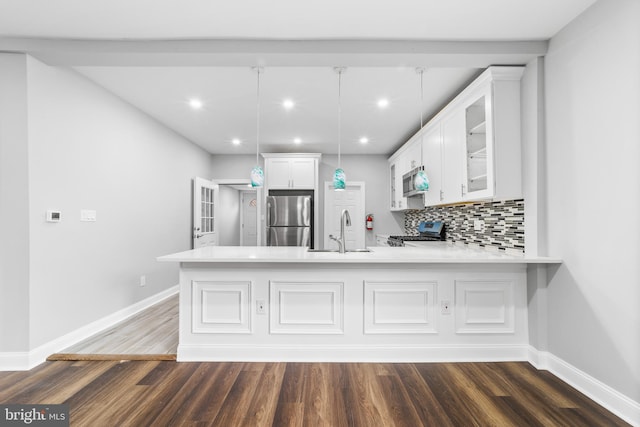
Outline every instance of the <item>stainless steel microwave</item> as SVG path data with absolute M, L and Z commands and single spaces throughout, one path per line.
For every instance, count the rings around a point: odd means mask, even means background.
M 415 184 L 415 180 L 416 176 L 420 171 L 424 171 L 424 166 L 419 166 L 414 169 L 403 175 L 403 197 L 409 197 L 418 195 L 424 192 L 416 190 Z

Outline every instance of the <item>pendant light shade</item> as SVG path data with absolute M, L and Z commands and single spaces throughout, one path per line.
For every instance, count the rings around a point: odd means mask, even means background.
M 344 190 L 346 185 L 345 183 L 346 179 L 346 177 L 343 169 L 341 168 L 337 168 L 334 173 L 333 180 L 333 184 L 334 190 Z
M 333 69 L 338 73 L 338 167 L 335 171 L 333 177 L 333 186 L 335 191 L 341 191 L 345 189 L 346 185 L 346 176 L 344 171 L 341 167 L 341 77 L 342 73 L 346 71 L 346 67 L 337 67 Z
M 427 175 L 425 171 L 421 170 L 416 175 L 414 181 L 415 189 L 419 191 L 427 191 L 429 188 L 429 180 Z
M 415 190 L 420 191 L 428 191 L 429 187 L 429 180 L 427 174 L 423 169 L 417 172 L 414 180 L 414 184 Z M 420 130 L 422 130 L 423 124 L 422 115 L 423 117 L 423 80 L 424 68 L 417 68 L 416 71 L 420 76 L 420 108 L 419 112 L 420 120 Z M 421 141 L 421 147 L 424 145 Z
M 259 163 L 259 148 L 260 126 L 260 75 L 263 70 L 259 67 L 253 67 L 257 75 L 257 83 L 256 106 L 256 164 L 251 171 L 250 175 L 251 185 L 254 188 L 258 188 L 263 187 L 264 183 L 264 173 L 262 168 Z
M 256 165 L 251 171 L 250 176 L 251 182 L 251 186 L 255 188 L 262 187 L 263 187 L 264 183 L 264 173 L 262 168 L 260 165 Z

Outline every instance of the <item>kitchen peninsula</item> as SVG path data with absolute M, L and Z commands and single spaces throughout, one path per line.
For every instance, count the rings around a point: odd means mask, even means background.
M 558 259 L 512 255 L 443 242 L 435 242 L 423 248 L 373 247 L 370 252 L 310 252 L 300 247 L 207 247 L 159 257 L 159 262 L 180 262 L 180 325 L 178 361 L 391 361 L 526 360 L 529 345 L 527 295 L 527 265 L 558 264 Z

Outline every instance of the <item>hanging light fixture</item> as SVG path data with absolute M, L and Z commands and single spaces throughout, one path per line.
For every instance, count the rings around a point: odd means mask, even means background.
M 255 188 L 263 187 L 264 181 L 264 173 L 262 168 L 259 162 L 259 148 L 260 126 L 260 75 L 262 71 L 263 71 L 261 67 L 253 67 L 253 70 L 256 71 L 257 77 L 257 84 L 256 107 L 256 164 L 251 171 L 250 176 L 251 182 L 251 186 Z
M 341 191 L 345 189 L 346 176 L 344 171 L 341 167 L 341 79 L 342 73 L 346 71 L 346 67 L 335 67 L 334 69 L 338 76 L 338 168 L 335 170 L 333 178 L 333 186 L 335 191 Z
M 424 170 L 417 171 L 414 181 L 414 185 L 416 190 L 421 191 L 427 191 L 429 188 L 429 180 L 427 175 Z M 423 126 L 423 80 L 424 68 L 416 68 L 416 72 L 420 75 L 420 108 L 419 112 L 420 120 L 420 130 Z M 421 152 L 422 150 L 423 144 L 421 140 Z M 421 139 L 422 141 L 422 134 Z

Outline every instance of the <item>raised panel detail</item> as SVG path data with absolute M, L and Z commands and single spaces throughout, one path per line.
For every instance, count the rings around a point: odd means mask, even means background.
M 277 334 L 297 333 L 304 334 L 343 334 L 343 283 L 339 282 L 270 282 L 270 333 Z
M 192 294 L 193 304 L 192 329 L 193 333 L 251 333 L 250 315 L 251 311 L 251 283 L 246 281 L 231 282 L 227 281 L 223 282 L 205 281 L 207 282 L 192 281 Z
M 366 281 L 364 285 L 365 293 L 364 322 L 364 333 L 369 334 L 406 333 L 437 333 L 436 316 L 436 300 L 437 282 L 372 282 Z
M 513 291 L 514 283 L 510 281 L 455 281 L 455 301 L 456 333 L 514 333 L 514 296 Z

